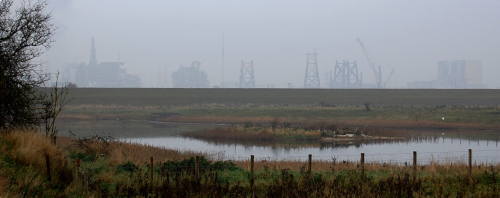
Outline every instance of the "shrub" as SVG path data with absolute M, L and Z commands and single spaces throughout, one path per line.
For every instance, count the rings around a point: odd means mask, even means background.
M 78 158 L 83 160 L 92 161 L 96 159 L 100 156 L 109 156 L 112 150 L 116 149 L 120 145 L 118 141 L 114 138 L 110 136 L 103 136 L 95 135 L 91 137 L 79 138 L 73 141 L 73 144 L 69 145 L 68 148 L 71 152 L 77 154 L 73 154 L 73 158 Z
M 117 166 L 117 173 L 126 172 L 133 173 L 137 171 L 138 167 L 134 164 L 129 161 L 128 161 L 125 163 L 121 164 Z

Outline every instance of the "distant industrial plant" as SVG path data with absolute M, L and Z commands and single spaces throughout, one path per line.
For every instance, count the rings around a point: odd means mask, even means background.
M 94 43 L 94 39 L 92 37 L 89 63 L 85 65 L 85 62 L 81 63 L 77 63 L 69 64 L 65 71 L 63 72 L 62 79 L 63 82 L 70 82 L 74 84 L 79 87 L 108 87 L 112 88 L 117 87 L 141 87 L 142 85 L 139 76 L 127 73 L 125 69 L 120 67 L 125 64 L 119 61 L 117 62 L 102 62 L 97 65 L 96 51 Z
M 389 88 L 388 83 L 394 72 L 392 67 L 380 60 L 374 58 L 369 52 L 361 40 L 358 37 L 357 42 L 360 46 L 365 57 L 375 77 L 375 84 L 364 84 L 362 78 L 362 73 L 358 69 L 358 65 L 356 61 L 337 61 L 332 66 L 333 70 L 325 72 L 325 81 L 321 87 L 318 66 L 318 54 L 315 49 L 313 53 L 306 53 L 306 64 L 303 88 L 310 88 L 317 89 L 321 88 L 340 89 L 376 88 L 380 89 Z M 68 65 L 67 69 L 63 72 L 62 78 L 63 82 L 70 82 L 80 87 L 141 87 L 142 84 L 139 76 L 127 73 L 125 69 L 120 67 L 125 64 L 119 61 L 115 62 L 102 62 L 97 65 L 96 51 L 93 38 L 92 37 L 89 63 L 75 63 Z M 438 79 L 429 81 L 415 81 L 407 83 L 407 88 L 450 89 L 486 88 L 486 85 L 482 83 L 482 61 L 478 60 L 452 60 L 448 61 L 438 61 L 437 73 Z M 207 74 L 201 68 L 201 63 L 198 61 L 193 61 L 189 67 L 181 65 L 177 71 L 171 73 L 172 83 L 172 87 L 177 88 L 209 88 L 210 86 Z M 239 81 L 224 81 L 224 45 L 222 50 L 222 81 L 220 86 L 212 86 L 215 88 L 274 88 L 274 84 L 260 85 L 256 84 L 253 59 L 248 62 L 241 60 Z M 159 71 L 158 84 L 162 83 L 166 87 L 167 75 L 165 70 L 163 75 Z M 382 68 L 388 74 L 384 82 L 382 79 Z M 293 83 L 287 83 L 289 88 L 293 88 Z
M 182 65 L 181 65 L 177 71 L 172 73 L 172 79 L 173 87 L 176 88 L 209 88 L 209 82 L 206 73 L 200 69 L 201 62 L 197 61 L 193 61 L 190 67 L 186 67 Z
M 451 60 L 447 61 L 438 61 L 438 65 L 437 69 L 438 75 L 438 79 L 429 81 L 420 81 L 408 82 L 408 88 L 429 88 L 452 89 L 473 89 L 486 88 L 487 86 L 482 83 L 482 61 L 478 60 Z

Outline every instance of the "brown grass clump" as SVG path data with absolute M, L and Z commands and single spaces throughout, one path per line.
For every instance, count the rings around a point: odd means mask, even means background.
M 29 197 L 33 196 L 52 197 L 61 193 L 66 190 L 72 184 L 74 177 L 72 168 L 68 160 L 57 146 L 52 144 L 45 136 L 38 132 L 27 130 L 15 130 L 7 132 L 0 132 L 0 155 L 2 158 L 0 161 L 0 196 L 7 194 L 7 198 L 11 196 L 15 197 L 23 195 Z M 47 173 L 46 155 L 48 157 L 50 165 L 50 177 Z
M 121 161 L 121 163 L 128 161 L 132 162 L 136 164 L 144 164 L 150 162 L 150 157 L 153 157 L 156 162 L 165 162 L 170 160 L 173 161 L 188 159 L 195 156 L 205 156 L 209 157 L 214 155 L 208 152 L 204 153 L 187 151 L 182 151 L 165 148 L 152 146 L 153 145 L 146 145 L 138 143 L 122 143 L 120 147 L 118 147 L 118 151 L 116 155 L 111 156 L 111 159 L 116 162 Z
M 50 140 L 46 138 L 40 133 L 35 132 L 31 131 L 15 131 L 3 135 L 3 137 L 6 141 L 11 143 L 11 147 L 3 147 L 2 152 L 6 153 L 17 163 L 22 164 L 28 166 L 32 166 L 38 169 L 45 171 L 46 163 L 45 159 L 45 155 L 48 155 L 51 163 L 51 171 L 59 171 L 65 169 L 67 169 L 69 165 L 67 160 L 61 152 L 55 145 L 51 144 Z
M 209 157 L 214 154 L 208 152 L 204 153 L 187 151 L 181 151 L 137 143 L 127 142 L 120 142 L 115 140 L 99 141 L 94 140 L 87 143 L 89 147 L 84 149 L 75 145 L 79 144 L 78 139 L 67 137 L 59 137 L 57 143 L 61 147 L 70 150 L 74 153 L 80 152 L 90 154 L 94 154 L 98 157 L 107 157 L 109 160 L 108 165 L 113 166 L 129 161 L 135 164 L 146 164 L 150 162 L 150 158 L 153 157 L 156 162 L 164 162 L 170 160 L 181 160 L 196 156 L 205 156 Z M 89 148 L 89 150 L 84 150 Z

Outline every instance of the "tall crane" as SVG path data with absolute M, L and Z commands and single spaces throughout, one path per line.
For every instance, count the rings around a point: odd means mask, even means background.
M 391 71 L 388 77 L 384 83 L 382 82 L 382 78 L 381 67 L 379 64 L 378 68 L 378 72 L 375 65 L 373 56 L 370 54 L 364 45 L 362 41 L 358 38 L 357 37 L 357 42 L 361 47 L 366 58 L 374 73 L 378 89 L 387 87 L 387 84 L 391 77 L 394 71 L 394 69 L 390 66 L 382 61 L 381 62 L 383 63 L 390 68 L 391 68 Z

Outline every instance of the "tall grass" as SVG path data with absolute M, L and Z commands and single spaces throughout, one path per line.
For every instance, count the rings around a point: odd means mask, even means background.
M 71 185 L 73 178 L 72 167 L 62 151 L 59 149 L 40 133 L 27 130 L 17 130 L 9 132 L 0 132 L 0 148 L 1 152 L 0 169 L 0 182 L 7 185 L 1 185 L 0 192 L 6 192 L 7 196 L 15 196 L 22 195 L 30 197 L 33 196 L 56 196 L 63 193 L 67 187 Z M 49 175 L 47 175 L 46 156 L 48 156 L 50 165 L 50 171 L 52 180 L 49 180 Z M 7 184 L 6 180 L 10 181 Z
M 253 192 L 250 188 L 250 160 L 215 162 L 209 164 L 203 163 L 201 178 L 194 176 L 193 155 L 201 155 L 213 160 L 216 156 L 202 153 L 183 153 L 178 151 L 144 145 L 112 141 L 107 143 L 114 144 L 113 149 L 104 149 L 95 153 L 97 158 L 90 161 L 83 161 L 81 170 L 87 174 L 90 196 L 143 197 L 149 196 L 170 197 L 246 197 L 254 195 L 260 197 L 419 197 L 500 197 L 500 165 L 477 164 L 472 167 L 471 178 L 468 174 L 468 167 L 463 163 L 457 162 L 440 164 L 434 163 L 418 166 L 417 178 L 413 178 L 413 169 L 410 165 L 390 164 L 373 162 L 365 164 L 365 181 L 361 180 L 360 162 L 332 160 L 315 160 L 312 164 L 312 176 L 308 176 L 306 162 L 295 160 L 282 161 L 264 160 L 255 160 L 255 183 Z M 0 181 L 8 187 L 0 189 L 0 196 L 23 196 L 53 197 L 62 196 L 78 197 L 83 195 L 83 191 L 79 190 L 70 176 L 72 166 L 65 155 L 73 156 L 74 152 L 84 152 L 84 150 L 70 149 L 71 145 L 78 144 L 78 139 L 58 138 L 57 146 L 53 145 L 40 134 L 28 131 L 23 133 L 18 131 L 14 133 L 0 133 L 0 159 Z M 46 180 L 44 158 L 45 153 L 50 155 L 54 169 L 51 181 Z M 149 182 L 149 157 L 154 157 L 154 185 Z M 94 137 L 88 146 L 98 149 L 105 143 Z M 190 159 L 188 164 L 180 161 L 184 159 Z M 229 170 L 222 167 L 234 167 Z M 68 174 L 63 178 L 65 170 Z M 171 167 L 166 169 L 161 167 Z
M 217 156 L 217 153 L 211 152 L 210 151 L 204 152 L 181 151 L 162 147 L 157 147 L 150 145 L 142 144 L 134 142 L 120 142 L 115 140 L 111 140 L 107 142 L 99 141 L 94 139 L 87 143 L 94 150 L 99 150 L 99 148 L 103 148 L 103 144 L 111 144 L 107 147 L 112 149 L 105 151 L 89 152 L 89 150 L 75 147 L 78 143 L 76 139 L 68 137 L 60 137 L 57 142 L 58 146 L 74 153 L 83 153 L 87 155 L 95 155 L 94 158 L 104 157 L 109 160 L 105 165 L 114 166 L 127 161 L 137 164 L 144 164 L 149 163 L 151 157 L 158 161 L 181 160 L 190 158 L 190 157 L 203 155 L 208 157 Z

